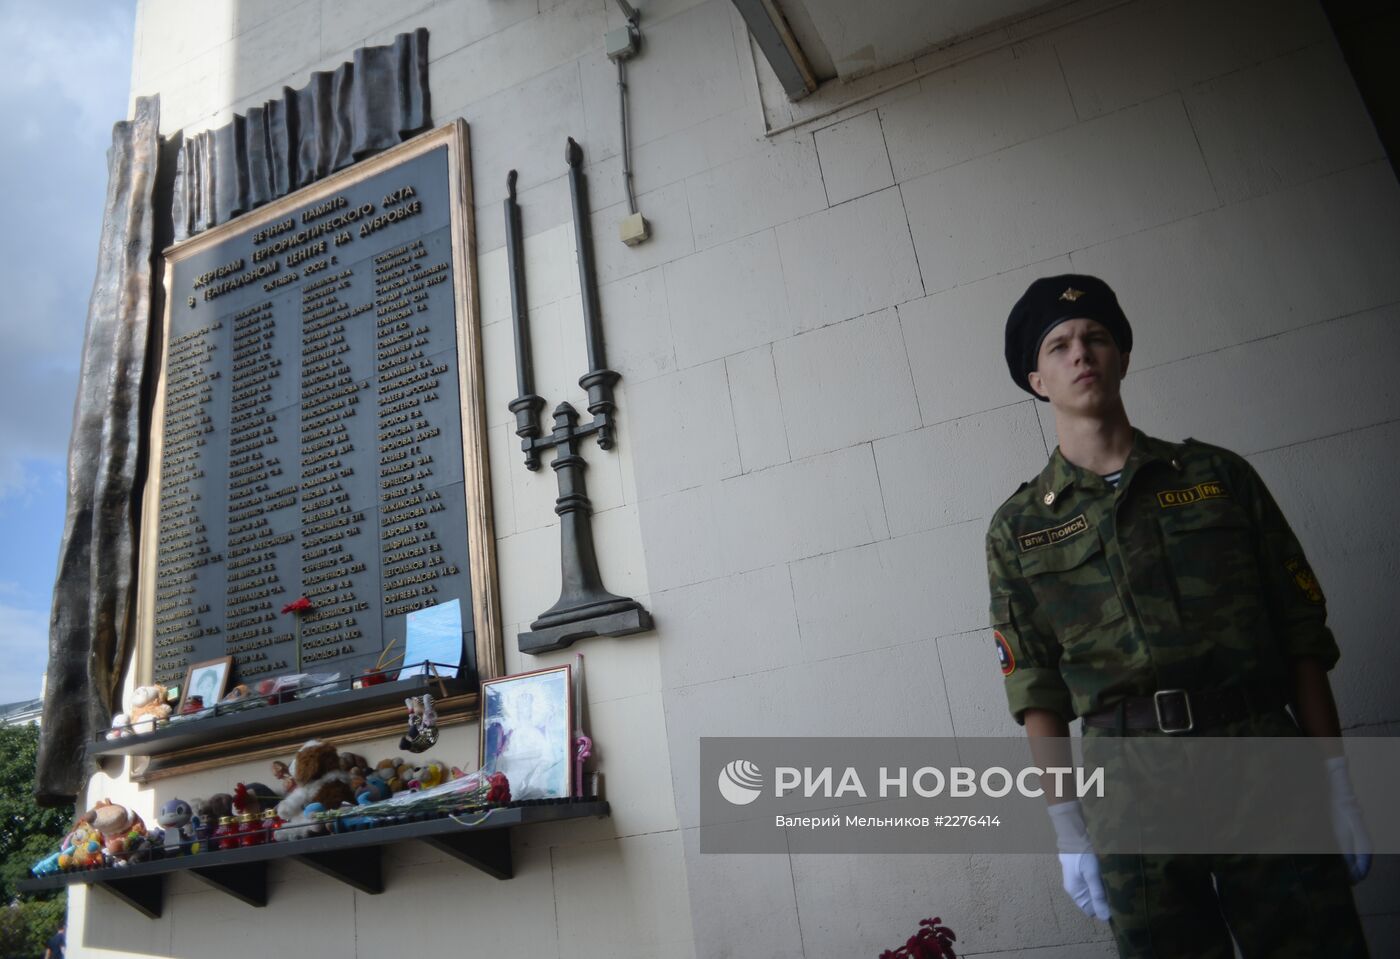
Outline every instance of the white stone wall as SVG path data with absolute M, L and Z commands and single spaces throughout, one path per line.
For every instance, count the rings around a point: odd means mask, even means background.
M 1400 615 L 1393 478 L 1400 466 L 1400 392 L 1390 375 L 1400 357 L 1400 189 L 1314 0 L 1139 0 L 945 68 L 920 61 L 923 78 L 773 137 L 765 136 L 760 80 L 742 23 L 727 0 L 642 0 L 644 49 L 629 70 L 636 192 L 654 237 L 635 249 L 614 240 L 624 210 L 614 74 L 601 39 L 621 18 L 606 0 L 407 0 L 403 3 L 141 0 L 132 94 L 162 93 L 163 131 L 206 129 L 405 29 L 429 28 L 434 120 L 464 117 L 471 126 L 492 481 L 510 669 L 567 661 L 514 653 L 513 635 L 556 598 L 558 553 L 553 474 L 524 471 L 506 404 L 515 394 L 501 203 L 507 169 L 519 168 L 538 393 L 581 406 L 584 353 L 563 147 L 570 134 L 586 149 L 609 363 L 621 372 L 619 449 L 586 452 L 605 582 L 650 607 L 658 629 L 642 637 L 586 641 L 589 716 L 614 817 L 516 832 L 517 878 L 502 884 L 416 846 L 390 852 L 383 896 L 364 896 L 292 863 L 273 866 L 272 904 L 256 911 L 180 877 L 164 919 L 152 923 L 99 891 L 74 891 L 73 954 L 212 956 L 277 952 L 363 957 L 477 947 L 546 956 L 854 957 L 896 946 L 928 914 L 956 928 L 964 954 L 1047 958 L 1113 954 L 1111 942 L 1064 897 L 1050 857 L 717 857 L 698 854 L 698 737 L 709 735 L 1013 735 L 987 630 L 981 535 L 999 501 L 1040 468 L 1055 440 L 1048 412 L 1008 382 L 1000 351 L 1005 313 L 1032 277 L 1069 270 L 1097 272 L 1116 286 L 1138 341 L 1124 392 L 1135 424 L 1163 437 L 1197 436 L 1244 452 L 1274 488 L 1325 586 L 1344 657 L 1333 677 L 1345 726 L 1355 732 L 1397 731 L 1396 667 L 1385 646 Z M 1399 871 L 1386 860 L 1357 892 L 1378 955 L 1400 942 Z M 91 791 L 151 808 L 178 791 L 205 792 L 265 771 L 261 763 L 140 791 L 104 781 Z M 448 735 L 444 755 L 474 758 L 474 726 Z

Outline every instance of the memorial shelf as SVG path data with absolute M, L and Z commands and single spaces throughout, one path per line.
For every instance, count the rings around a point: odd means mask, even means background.
M 440 702 L 469 692 L 475 685 L 463 679 L 422 674 L 353 688 L 349 677 L 291 693 L 279 694 L 287 699 L 279 703 L 257 696 L 239 702 L 222 704 L 207 710 L 208 715 L 168 719 L 151 731 L 107 738 L 105 734 L 89 745 L 87 754 L 92 758 L 124 755 L 150 757 L 224 744 L 237 748 L 251 737 L 284 732 L 288 741 L 308 738 L 298 733 L 309 726 L 369 714 L 382 709 L 394 709 L 402 713 L 404 699 L 429 693 L 441 697 Z M 465 713 L 474 715 L 473 704 L 467 703 Z
M 205 852 L 111 867 L 74 871 L 18 882 L 21 892 L 38 892 L 78 884 L 102 887 L 149 918 L 161 917 L 166 876 L 185 872 L 252 907 L 268 906 L 268 863 L 277 860 L 296 860 L 359 891 L 376 895 L 385 891 L 382 850 L 387 845 L 417 840 L 501 880 L 513 878 L 510 829 L 520 825 L 609 816 L 609 803 L 594 798 L 530 801 L 433 818 L 417 819 L 334 834 L 219 851 Z

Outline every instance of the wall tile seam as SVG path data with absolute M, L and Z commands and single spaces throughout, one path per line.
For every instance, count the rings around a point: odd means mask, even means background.
M 722 360 L 727 360 L 738 357 L 757 349 L 767 347 L 771 349 L 777 345 L 788 342 L 797 338 L 828 330 L 839 325 L 870 317 L 914 303 L 926 298 L 928 294 L 923 294 L 912 298 L 876 308 L 863 312 L 845 316 L 785 335 L 777 336 L 769 340 L 754 343 L 733 352 L 698 360 L 684 366 L 678 365 L 674 370 L 664 371 L 660 375 L 667 375 L 692 370 L 698 367 Z M 785 268 L 781 258 L 781 243 L 779 249 L 779 266 L 784 275 L 779 277 L 786 286 Z M 1057 258 L 1065 254 L 1058 254 L 1048 259 Z M 907 345 L 905 351 L 907 363 Z
M 495 541 L 497 545 L 507 544 L 507 541 L 533 534 L 537 535 L 543 530 L 558 529 L 560 525 L 560 519 L 556 513 L 554 521 L 547 521 L 539 525 L 519 528 L 513 533 L 496 537 Z M 594 509 L 590 515 L 594 517 L 604 516 L 622 510 L 635 510 L 639 503 L 621 502 L 602 509 Z M 518 487 L 512 484 L 512 490 L 525 488 Z M 677 493 L 685 491 L 677 489 Z
M 1028 138 L 1000 146 L 993 150 L 963 159 L 934 170 L 925 171 L 901 180 L 896 179 L 896 186 L 912 184 L 921 179 L 949 172 L 972 163 L 986 162 L 1004 152 L 1025 147 L 1043 140 L 1061 135 L 1070 130 L 1108 120 L 1126 111 L 1143 108 L 1160 100 L 1175 98 L 1181 107 L 1183 115 L 1189 120 L 1185 105 L 1185 94 L 1178 89 L 1161 93 L 1120 109 L 1092 116 L 1086 119 L 1073 121 L 1062 126 L 1039 132 Z
M 1012 266 L 992 274 L 965 279 L 952 286 L 934 291 L 931 295 L 936 295 L 965 286 L 1061 257 L 1072 258 L 1076 255 L 1150 232 L 1174 226 L 1199 217 L 1216 215 L 1239 206 L 1257 202 L 1265 198 L 1293 191 L 1332 178 L 1337 178 L 1370 166 L 1385 169 L 1388 165 L 1388 158 L 1382 156 L 1358 161 L 1348 166 L 1337 168 L 1284 184 L 1270 191 L 1246 196 L 1169 220 L 1160 221 L 1123 233 L 1097 239 L 1084 246 L 1050 255 L 1029 263 Z M 1208 175 L 1209 167 L 1205 166 Z
M 1175 357 L 1150 365 L 1133 364 L 1132 371 L 1137 374 L 1160 370 L 1181 363 L 1199 359 L 1223 352 L 1257 346 L 1264 343 L 1308 332 L 1323 326 L 1382 312 L 1395 308 L 1400 308 L 1400 300 L 1390 300 L 1369 305 L 1344 313 L 1324 317 L 1248 339 L 1223 345 L 1199 352 Z
M 1043 138 L 1058 135 L 1076 127 L 1112 115 L 1107 113 L 1087 118 L 1075 118 L 1061 125 L 1037 131 L 1028 137 L 1003 144 L 992 149 L 970 155 L 956 161 L 900 178 L 899 174 L 893 171 L 893 165 L 891 161 L 891 169 L 897 185 L 911 183 L 925 176 L 947 172 L 969 163 L 986 161 L 1002 152 L 1029 144 Z M 1157 98 L 1151 98 L 1135 105 L 1140 106 Z
M 873 444 L 917 431 L 926 427 L 920 426 L 892 433 L 867 437 L 835 448 L 819 450 L 798 458 L 790 458 L 786 463 L 777 463 L 745 471 L 737 472 L 678 488 L 661 490 L 644 496 L 639 493 L 637 502 L 611 507 L 609 511 L 626 506 L 634 507 L 668 497 L 712 486 L 717 486 L 749 476 L 754 476 L 780 466 L 789 466 L 813 461 L 823 457 L 852 450 L 861 446 L 871 446 L 873 456 Z M 533 527 L 533 531 L 546 527 Z
M 1243 452 L 1235 450 L 1247 460 L 1263 456 L 1358 433 L 1400 424 L 1400 417 L 1393 417 L 1363 424 L 1332 432 L 1309 437 L 1276 446 Z M 1211 442 L 1208 438 L 1202 442 Z
M 890 532 L 893 528 L 889 519 L 888 505 L 883 489 L 883 479 L 880 472 L 879 463 L 874 448 L 874 439 L 866 444 L 869 448 L 871 465 L 876 479 L 876 491 L 879 498 L 886 532 L 886 537 L 880 542 L 886 542 L 892 539 Z
M 934 667 L 938 673 L 944 692 L 943 706 L 946 713 L 948 728 L 956 738 L 958 727 L 952 708 L 952 699 L 948 686 L 948 671 L 942 662 L 940 638 L 934 637 L 930 643 L 935 657 Z
M 903 212 L 910 248 L 914 258 L 916 269 L 920 284 L 921 300 L 928 296 L 928 289 L 926 280 L 923 273 L 917 244 L 912 234 L 912 223 L 910 219 L 905 198 L 902 191 L 902 186 L 896 182 L 893 187 L 898 193 L 902 213 Z M 901 339 L 905 346 L 906 363 L 908 359 L 907 342 L 904 338 L 902 320 L 899 309 L 904 303 L 893 305 L 897 320 L 900 324 Z M 892 168 L 892 161 L 889 161 L 888 152 L 886 147 L 886 158 Z M 881 121 L 881 132 L 883 141 L 883 125 Z M 920 415 L 922 421 L 922 407 L 919 407 Z M 910 369 L 912 380 L 912 363 Z M 906 303 L 914 301 L 909 299 Z M 915 393 L 917 402 L 917 389 Z
M 1111 109 L 1082 116 L 1085 122 L 1104 117 L 1147 103 L 1162 96 L 1177 93 L 1185 98 L 1189 94 L 1201 92 L 1201 88 L 1232 76 L 1252 70 L 1271 62 L 1295 55 L 1303 51 L 1329 44 L 1336 45 L 1331 36 L 1280 51 L 1248 63 L 1234 65 L 1222 72 L 1188 80 L 1179 81 L 1177 86 L 1166 90 L 1162 90 L 1138 100 L 1122 103 Z M 1078 115 L 1080 107 L 1070 87 L 1071 101 Z M 1058 43 L 1055 49 L 1058 56 Z
M 1326 47 L 1331 48 L 1340 61 L 1344 57 L 1336 43 L 1335 36 L 1329 33 L 1319 38 L 1269 55 L 1257 60 L 1235 66 L 1220 73 L 1197 79 L 1183 85 L 1180 89 L 1183 94 L 1199 94 L 1208 92 L 1205 88 L 1224 80 L 1297 55 Z
M 910 639 L 905 637 L 897 642 L 812 658 L 807 658 L 732 675 L 712 678 L 690 683 L 664 684 L 661 693 L 664 706 L 667 693 L 690 691 L 773 673 L 835 663 L 843 660 L 867 657 L 873 654 L 882 654 L 919 646 L 935 644 L 942 639 L 984 632 L 991 626 L 976 629 L 937 635 L 925 635 Z

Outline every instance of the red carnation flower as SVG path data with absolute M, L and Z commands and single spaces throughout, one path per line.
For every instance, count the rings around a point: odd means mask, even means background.
M 488 805 L 508 804 L 511 800 L 509 784 L 507 778 L 503 773 L 495 772 L 488 777 L 489 788 L 485 800 Z
M 315 608 L 313 603 L 307 597 L 303 596 L 285 606 L 281 610 L 282 614 L 293 613 L 299 613 L 311 610 Z

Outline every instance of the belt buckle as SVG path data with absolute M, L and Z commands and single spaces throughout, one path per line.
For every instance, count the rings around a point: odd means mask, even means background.
M 1154 692 L 1153 697 L 1153 702 L 1159 731 L 1165 734 L 1178 734 L 1191 732 L 1194 728 L 1194 722 L 1189 693 L 1183 689 L 1167 689 Z M 1169 727 L 1164 724 L 1162 713 L 1162 696 L 1180 696 L 1186 712 L 1186 726 Z

